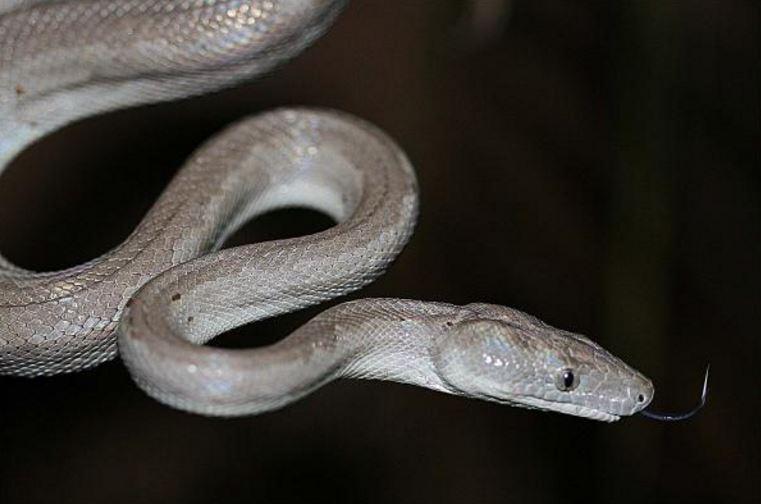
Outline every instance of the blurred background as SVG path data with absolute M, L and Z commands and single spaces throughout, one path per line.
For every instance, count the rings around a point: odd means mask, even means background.
M 278 413 L 231 420 L 208 419 L 171 410 L 142 395 L 118 360 L 77 375 L 40 379 L 0 378 L 0 502 L 236 502 L 494 503 L 519 502 L 758 502 L 761 497 L 759 414 L 760 211 L 759 127 L 759 6 L 738 0 L 661 1 L 355 0 L 316 46 L 267 78 L 203 98 L 109 114 L 66 127 L 24 152 L 0 178 L 0 251 L 15 263 L 36 270 L 56 270 L 96 257 L 125 239 L 188 155 L 207 138 L 238 118 L 282 105 L 302 104 L 338 108 L 377 123 L 402 145 L 418 170 L 422 201 L 420 222 L 412 241 L 387 274 L 356 296 L 395 296 L 462 303 L 484 301 L 521 308 L 555 326 L 586 334 L 654 379 L 657 392 L 653 407 L 665 410 L 687 410 L 697 401 L 705 363 L 711 362 L 710 404 L 692 420 L 671 425 L 632 417 L 610 425 L 450 397 L 414 387 L 380 382 L 336 382 Z M 276 212 L 243 228 L 230 243 L 242 243 L 314 232 L 331 225 L 327 218 L 307 210 Z M 321 307 L 236 330 L 216 345 L 259 346 L 279 339 L 325 307 Z

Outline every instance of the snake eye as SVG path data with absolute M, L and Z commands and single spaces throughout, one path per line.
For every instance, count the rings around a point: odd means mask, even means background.
M 573 390 L 577 387 L 579 382 L 578 378 L 575 374 L 572 369 L 566 368 L 560 371 L 557 376 L 556 381 L 556 385 L 559 390 L 565 392 Z

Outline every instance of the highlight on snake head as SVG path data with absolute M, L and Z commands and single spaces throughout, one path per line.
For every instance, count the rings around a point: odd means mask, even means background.
M 611 422 L 642 411 L 654 397 L 654 387 L 649 379 L 592 341 L 582 336 L 553 328 L 532 317 L 512 309 L 490 305 L 477 305 L 488 309 L 483 318 L 467 320 L 452 326 L 450 335 L 442 343 L 436 364 L 445 382 L 463 395 L 526 408 L 558 412 L 591 419 Z

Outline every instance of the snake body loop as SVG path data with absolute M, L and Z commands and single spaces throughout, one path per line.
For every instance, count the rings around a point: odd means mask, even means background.
M 399 253 L 412 233 L 417 213 L 417 187 L 412 167 L 400 148 L 381 131 L 359 119 L 333 111 L 294 108 L 278 110 L 236 123 L 194 154 L 131 235 L 117 248 L 83 265 L 59 272 L 33 273 L 0 258 L 0 373 L 27 376 L 49 375 L 89 368 L 115 356 L 117 348 L 138 385 L 153 397 L 178 408 L 209 415 L 254 414 L 284 406 L 333 379 L 343 377 L 395 380 L 458 395 L 609 421 L 641 411 L 654 396 L 651 381 L 588 339 L 550 326 L 517 310 L 488 304 L 455 305 L 396 299 L 367 299 L 336 305 L 271 347 L 235 351 L 201 346 L 214 336 L 242 324 L 281 314 L 353 291 L 375 278 Z M 37 138 L 76 119 L 122 107 L 179 98 L 217 89 L 259 75 L 301 51 L 328 27 L 344 4 L 337 0 L 293 0 L 80 1 L 6 0 L 0 4 L 0 162 L 4 165 Z M 247 220 L 269 210 L 291 206 L 311 207 L 332 216 L 338 225 L 315 235 L 218 250 L 225 238 Z

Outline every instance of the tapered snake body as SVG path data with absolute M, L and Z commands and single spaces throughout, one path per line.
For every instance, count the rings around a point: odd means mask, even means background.
M 97 259 L 64 271 L 40 273 L 25 271 L 0 258 L 0 373 L 27 376 L 47 375 L 89 368 L 115 356 L 118 349 L 136 382 L 150 395 L 177 408 L 212 415 L 235 415 L 262 412 L 286 405 L 336 377 L 385 379 L 415 384 L 444 392 L 609 421 L 638 412 L 653 398 L 651 381 L 585 337 L 558 330 L 514 309 L 488 304 L 455 305 L 395 299 L 367 299 L 340 304 L 324 312 L 274 346 L 247 350 L 228 350 L 200 345 L 219 334 L 242 324 L 280 314 L 353 291 L 375 278 L 398 254 L 411 235 L 417 212 L 417 189 L 413 170 L 403 152 L 383 132 L 358 119 L 328 110 L 288 109 L 272 111 L 232 126 L 194 154 L 132 234 L 121 245 Z M 304 49 L 334 20 L 344 2 L 327 0 L 171 1 L 147 0 L 0 0 L 0 155 L 3 166 L 34 140 L 79 118 L 127 106 L 178 98 L 217 89 L 261 74 Z M 291 206 L 311 207 L 331 215 L 338 224 L 327 231 L 303 237 L 218 250 L 226 238 L 245 221 L 269 210 Z

